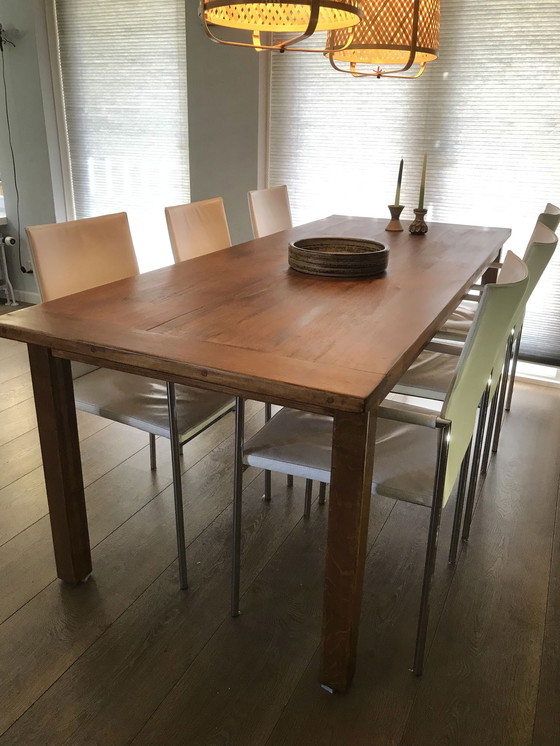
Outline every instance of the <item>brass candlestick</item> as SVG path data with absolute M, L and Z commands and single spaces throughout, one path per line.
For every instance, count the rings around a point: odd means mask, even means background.
M 392 231 L 394 232 L 403 231 L 403 228 L 400 222 L 400 216 L 405 205 L 389 205 L 388 207 L 391 215 L 391 219 L 385 229 L 387 231 Z
M 428 231 L 428 226 L 425 221 L 424 217 L 427 213 L 426 209 L 415 208 L 414 211 L 416 217 L 411 223 L 409 227 L 409 232 L 414 235 L 425 235 Z

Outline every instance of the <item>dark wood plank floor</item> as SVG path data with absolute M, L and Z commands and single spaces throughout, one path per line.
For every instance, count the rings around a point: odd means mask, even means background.
M 158 439 L 159 471 L 150 473 L 146 434 L 81 413 L 79 423 L 94 564 L 93 578 L 77 588 L 56 581 L 25 349 L 0 339 L 0 744 L 108 744 L 361 745 L 559 746 L 560 740 L 560 534 L 558 511 L 560 464 L 560 390 L 524 384 L 517 387 L 512 412 L 506 419 L 500 451 L 492 463 L 476 509 L 471 540 L 454 571 L 445 562 L 452 510 L 444 512 L 424 677 L 416 680 L 410 673 L 428 516 L 424 509 L 377 498 L 373 500 L 358 669 L 352 689 L 346 696 L 330 696 L 317 686 L 325 532 L 328 507 L 314 503 L 310 520 L 303 520 L 303 484 L 298 480 L 290 492 L 281 477 L 273 477 L 273 503 L 262 502 L 263 478 L 254 468 L 246 471 L 243 538 L 242 615 L 234 621 L 228 615 L 232 468 L 232 417 L 226 418 L 186 447 L 183 461 L 190 577 L 189 592 L 178 591 L 168 442 Z M 261 404 L 249 403 L 247 429 L 252 433 L 263 421 Z

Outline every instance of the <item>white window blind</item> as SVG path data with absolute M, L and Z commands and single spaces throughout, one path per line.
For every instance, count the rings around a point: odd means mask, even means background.
M 427 66 L 425 74 L 417 80 L 357 79 L 334 71 L 322 56 L 310 54 L 279 54 L 272 58 L 269 157 L 269 184 L 288 184 L 295 222 L 304 222 L 333 213 L 388 217 L 387 205 L 393 202 L 399 161 L 404 156 L 405 164 L 401 202 L 406 205 L 403 216 L 410 218 L 417 203 L 423 151 L 429 154 L 426 200 L 429 221 L 512 227 L 514 233 L 506 246 L 522 255 L 536 218 L 548 202 L 560 204 L 560 76 L 560 48 L 557 42 L 560 13 L 559 0 L 445 0 L 441 5 L 440 60 Z M 560 260 L 556 257 L 530 301 L 524 332 L 523 355 L 528 359 L 560 364 Z
M 75 217 L 80 218 L 127 210 L 141 271 L 172 263 L 172 256 L 165 223 L 164 207 L 189 201 L 189 173 L 187 119 L 185 2 L 180 0 L 55 0 L 59 60 L 62 83 Z

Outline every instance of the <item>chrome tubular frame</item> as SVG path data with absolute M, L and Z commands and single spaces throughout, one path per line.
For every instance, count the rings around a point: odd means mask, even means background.
M 509 412 L 511 407 L 516 371 L 520 348 L 523 327 L 522 323 L 517 333 L 517 337 L 513 353 L 513 357 L 505 405 L 505 411 Z
M 448 561 L 452 566 L 456 563 L 463 512 L 465 496 L 468 479 L 471 456 L 472 448 L 472 438 L 464 456 L 459 477 L 454 516 Z
M 496 420 L 499 400 L 499 392 L 501 388 L 501 374 L 500 376 L 500 380 L 492 398 L 488 419 L 488 424 L 486 429 L 486 433 L 480 472 L 484 475 L 487 473 Z
M 484 434 L 486 425 L 490 386 L 488 384 L 480 401 L 479 410 L 479 419 L 476 428 L 471 469 L 465 509 L 462 536 L 464 542 L 468 541 L 473 512 L 478 480 Z
M 271 501 L 271 470 L 264 470 L 265 487 L 265 491 L 263 497 L 266 503 Z M 265 423 L 269 422 L 272 416 L 272 405 L 269 403 L 265 403 Z
M 430 519 L 424 572 L 414 660 L 413 672 L 417 676 L 422 675 L 429 615 L 429 600 L 437 553 L 437 542 L 441 515 L 443 504 L 444 491 L 448 452 L 449 448 L 450 422 L 442 419 L 436 424 L 440 428 L 438 440 L 438 454 L 433 497 Z
M 304 518 L 310 518 L 311 509 L 312 495 L 313 481 L 310 479 L 306 479 L 305 492 L 305 497 Z
M 235 422 L 234 467 L 233 521 L 232 562 L 231 597 L 231 617 L 237 617 L 240 613 L 239 605 L 240 589 L 241 532 L 242 520 L 243 465 L 243 448 L 245 419 L 244 400 L 240 397 L 236 397 Z
M 156 436 L 153 433 L 149 433 L 149 445 L 150 461 L 150 465 L 151 471 L 155 471 L 157 468 L 156 440 Z
M 492 448 L 492 452 L 496 453 L 498 449 L 504 410 L 506 392 L 508 385 L 508 375 L 512 357 L 513 343 L 513 333 L 508 336 L 506 355 L 502 375 L 502 379 L 499 391 L 499 395 L 496 420 L 493 437 Z
M 188 586 L 184 521 L 182 494 L 182 479 L 180 463 L 180 448 L 177 419 L 175 384 L 167 381 L 167 388 L 169 423 L 172 463 L 173 485 L 175 508 L 177 542 L 180 588 L 185 590 Z

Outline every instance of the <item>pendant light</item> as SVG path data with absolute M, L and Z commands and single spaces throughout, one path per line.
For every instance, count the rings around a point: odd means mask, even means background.
M 304 51 L 326 53 L 339 50 L 343 47 L 338 44 L 334 47 L 324 46 L 320 49 L 301 48 L 292 46 L 309 37 L 316 31 L 332 31 L 340 29 L 347 29 L 343 42 L 344 46 L 352 42 L 353 36 L 352 30 L 361 20 L 361 0 L 248 0 L 233 2 L 229 0 L 200 0 L 200 14 L 204 30 L 211 39 L 222 44 L 246 47 L 252 47 L 257 50 Z M 251 41 L 243 42 L 220 38 L 211 30 L 212 25 L 251 32 Z M 295 36 L 274 44 L 261 43 L 261 34 L 266 32 L 295 34 Z
M 339 71 L 349 73 L 356 77 L 389 77 L 412 78 L 419 77 L 424 71 L 426 64 L 438 57 L 440 18 L 440 0 L 362 0 L 363 19 L 350 39 L 347 31 L 343 29 L 331 31 L 328 35 L 327 46 L 331 51 L 325 52 L 334 68 Z M 401 75 L 414 65 L 420 65 L 415 74 Z M 376 66 L 376 70 L 363 69 L 363 64 Z

